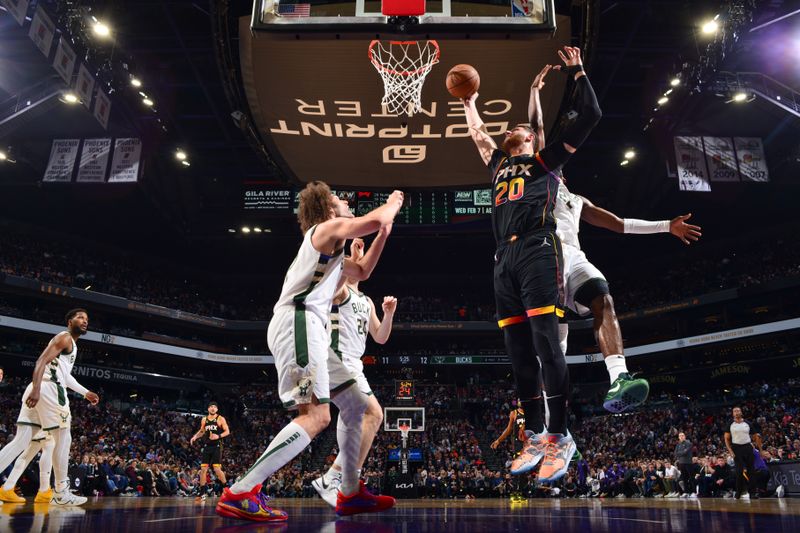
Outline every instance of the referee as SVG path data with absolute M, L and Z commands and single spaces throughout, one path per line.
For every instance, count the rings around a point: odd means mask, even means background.
M 741 498 L 744 489 L 746 468 L 749 498 L 755 499 L 759 498 L 756 488 L 755 459 L 751 437 L 751 426 L 743 419 L 742 410 L 738 406 L 732 409 L 733 421 L 730 426 L 730 431 L 725 433 L 725 441 L 728 451 L 734 458 L 736 470 L 736 499 Z M 760 436 L 756 431 L 753 437 L 760 446 Z

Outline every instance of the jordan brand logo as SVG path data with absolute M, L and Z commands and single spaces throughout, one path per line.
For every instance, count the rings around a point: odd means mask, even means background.
M 548 243 L 546 236 L 543 240 L 541 245 L 540 246 L 540 247 L 549 246 L 547 247 L 551 246 L 549 242 Z

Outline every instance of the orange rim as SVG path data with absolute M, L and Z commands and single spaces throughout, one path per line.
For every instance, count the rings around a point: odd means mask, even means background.
M 429 43 L 432 43 L 435 49 L 435 57 L 425 66 L 416 70 L 400 71 L 390 69 L 385 66 L 375 58 L 373 51 L 376 44 L 380 44 L 380 40 L 371 40 L 368 51 L 368 56 L 371 62 L 377 69 L 394 75 L 405 76 L 411 76 L 428 70 L 440 59 L 440 49 L 437 40 L 428 40 Z M 394 40 L 389 41 L 389 45 L 409 45 L 418 43 L 421 41 L 399 41 Z

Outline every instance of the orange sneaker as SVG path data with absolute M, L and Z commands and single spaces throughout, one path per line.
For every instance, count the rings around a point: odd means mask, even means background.
M 544 439 L 547 433 L 537 434 L 530 431 L 525 431 L 528 437 L 523 449 L 512 462 L 510 472 L 514 475 L 519 475 L 533 470 L 545 455 L 545 443 Z
M 564 476 L 568 469 L 569 463 L 576 451 L 576 445 L 571 435 L 568 432 L 567 435 L 548 433 L 544 437 L 543 441 L 545 454 L 539 471 L 538 482 L 552 482 Z

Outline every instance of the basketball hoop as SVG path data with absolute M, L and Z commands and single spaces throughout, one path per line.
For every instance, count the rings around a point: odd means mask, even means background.
M 439 62 L 440 52 L 438 42 L 434 40 L 420 41 L 388 41 L 388 46 L 379 40 L 373 40 L 370 44 L 368 54 L 370 61 L 379 73 L 384 83 L 385 93 L 381 103 L 386 106 L 389 112 L 396 114 L 407 113 L 410 117 L 421 109 L 421 92 L 425 79 L 435 64 Z
M 402 446 L 404 450 L 407 446 L 408 435 L 410 430 L 410 426 L 408 425 L 403 424 L 403 425 L 398 426 L 398 428 L 401 433 L 402 441 Z

